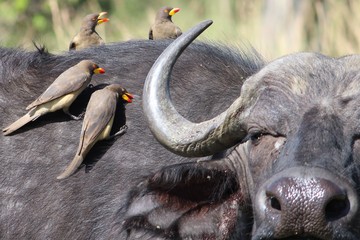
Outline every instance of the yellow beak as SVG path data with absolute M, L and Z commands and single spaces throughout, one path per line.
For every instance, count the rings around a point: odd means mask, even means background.
M 97 68 L 93 70 L 94 74 L 101 74 L 105 73 L 105 70 L 102 68 Z
M 173 8 L 169 13 L 170 16 L 172 16 L 176 13 L 180 11 L 180 8 Z
M 99 12 L 98 21 L 97 19 L 97 24 L 101 24 L 102 23 L 110 21 L 109 20 L 109 18 L 103 18 L 101 17 L 107 14 L 107 12 L 101 12 L 100 14 Z
M 131 103 L 133 98 L 132 94 L 128 93 L 126 93 L 122 95 L 123 100 L 124 100 L 129 103 Z

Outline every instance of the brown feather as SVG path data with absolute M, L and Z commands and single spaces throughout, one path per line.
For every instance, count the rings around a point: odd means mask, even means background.
M 92 75 L 89 71 L 88 65 L 83 61 L 78 64 L 70 68 L 61 74 L 59 76 L 38 98 L 26 107 L 26 111 L 27 110 L 31 109 L 39 105 L 43 104 L 70 93 L 75 92 L 81 88 L 89 84 Z
M 57 179 L 63 179 L 68 177 L 73 174 L 80 165 L 81 163 L 79 158 L 84 159 L 86 155 L 91 149 L 97 141 L 108 138 L 110 135 L 110 131 L 113 123 L 113 119 L 115 114 L 117 102 L 119 94 L 106 87 L 106 88 L 96 91 L 92 94 L 87 106 L 86 111 L 83 122 L 79 145 L 76 155 L 70 164 L 62 174 L 57 177 Z
M 164 39 L 174 39 L 181 35 L 182 33 L 181 29 L 173 23 L 171 17 L 168 13 L 174 8 L 168 7 L 162 7 L 157 13 L 154 24 L 151 27 L 149 33 L 149 39 L 153 40 Z
M 40 116 L 38 115 L 30 115 L 30 112 L 29 112 L 17 120 L 13 123 L 6 127 L 7 128 L 2 129 L 3 133 L 5 136 L 10 134 L 12 133 L 26 124 L 34 120 Z

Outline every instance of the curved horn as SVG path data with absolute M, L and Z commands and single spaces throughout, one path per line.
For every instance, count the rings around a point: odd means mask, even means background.
M 208 156 L 228 148 L 236 144 L 245 136 L 246 132 L 238 119 L 243 107 L 242 101 L 240 97 L 231 105 L 227 111 L 210 120 L 199 123 L 194 123 L 189 121 L 180 115 L 174 107 L 170 98 L 169 87 L 170 76 L 173 67 L 177 59 L 188 45 L 208 27 L 213 23 L 210 19 L 199 24 L 180 36 L 169 46 L 164 51 L 158 58 L 149 72 L 145 81 L 143 96 L 143 109 L 151 131 L 160 143 L 169 150 L 179 155 L 191 157 Z

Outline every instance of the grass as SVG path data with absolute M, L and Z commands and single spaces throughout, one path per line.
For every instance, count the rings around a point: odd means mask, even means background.
M 234 45 L 251 44 L 269 60 L 289 53 L 303 51 L 318 51 L 328 55 L 337 56 L 359 52 L 360 26 L 360 17 L 356 10 L 360 8 L 360 1 L 354 0 L 269 0 L 265 1 L 259 0 L 248 1 L 228 0 L 215 1 L 201 0 L 194 1 L 174 0 L 170 1 L 158 0 L 147 1 L 141 0 L 106 0 L 92 1 L 70 0 L 63 1 L 57 0 L 36 1 L 24 0 L 17 0 L 12 3 L 0 0 L 0 13 L 3 17 L 3 23 L 0 27 L 1 34 L 0 39 L 3 46 L 10 47 L 20 46 L 29 49 L 33 49 L 32 41 L 45 44 L 50 52 L 59 52 L 67 50 L 69 42 L 78 30 L 82 19 L 86 14 L 94 12 L 107 11 L 110 22 L 100 25 L 97 29 L 99 33 L 106 42 L 115 42 L 133 39 L 147 39 L 149 28 L 153 21 L 157 9 L 165 5 L 180 7 L 181 11 L 173 17 L 173 21 L 184 31 L 204 19 L 212 19 L 214 23 L 200 38 Z

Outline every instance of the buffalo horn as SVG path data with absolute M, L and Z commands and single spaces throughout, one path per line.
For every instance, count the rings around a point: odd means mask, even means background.
M 244 138 L 246 132 L 241 123 L 243 103 L 242 99 L 238 98 L 226 111 L 210 120 L 199 123 L 194 123 L 189 121 L 179 114 L 174 107 L 170 98 L 169 85 L 172 69 L 177 59 L 188 45 L 208 27 L 213 23 L 210 19 L 202 22 L 177 38 L 172 44 L 168 46 L 155 62 L 148 74 L 145 82 L 143 94 L 143 109 L 151 131 L 160 143 L 169 150 L 179 155 L 190 157 L 198 157 L 211 155 L 226 149 L 234 145 Z

